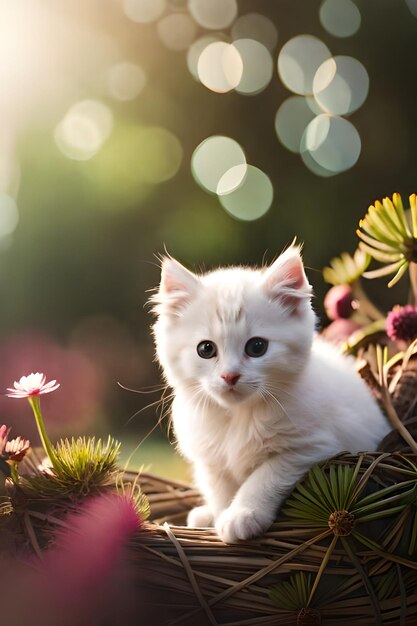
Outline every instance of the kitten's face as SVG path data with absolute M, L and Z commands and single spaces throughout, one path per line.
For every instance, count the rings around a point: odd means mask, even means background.
M 227 409 L 242 402 L 279 395 L 279 388 L 302 368 L 311 346 L 315 323 L 309 300 L 311 289 L 305 277 L 298 249 L 291 247 L 267 270 L 254 270 L 239 268 L 224 269 L 198 277 L 188 271 L 172 259 L 164 259 L 160 291 L 154 299 L 158 316 L 154 329 L 158 357 L 169 383 L 174 389 L 189 392 L 189 398 L 197 403 L 209 400 Z

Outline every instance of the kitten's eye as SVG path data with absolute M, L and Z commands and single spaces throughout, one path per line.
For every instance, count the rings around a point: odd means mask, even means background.
M 199 343 L 197 347 L 197 352 L 201 358 L 208 359 L 215 357 L 217 354 L 217 348 L 215 344 L 211 341 L 206 340 Z
M 245 346 L 245 352 L 248 356 L 253 357 L 258 357 L 262 356 L 266 353 L 268 346 L 268 341 L 259 337 L 256 337 L 249 339 Z

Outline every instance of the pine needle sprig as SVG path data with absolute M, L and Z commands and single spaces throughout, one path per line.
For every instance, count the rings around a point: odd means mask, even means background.
M 149 518 L 151 511 L 148 499 L 144 493 L 143 493 L 139 483 L 140 473 L 137 474 L 136 478 L 132 481 L 126 481 L 123 477 L 123 472 L 120 472 L 120 474 L 116 476 L 115 488 L 118 495 L 131 498 L 134 504 L 135 510 L 140 519 L 145 520 Z
M 40 503 L 71 500 L 76 500 L 80 497 L 100 491 L 114 485 L 117 476 L 120 471 L 117 466 L 117 461 L 121 444 L 109 436 L 106 444 L 100 439 L 82 437 L 62 440 L 54 448 L 57 462 L 55 468 L 41 469 L 32 467 L 32 473 L 20 476 L 19 488 L 25 499 Z
M 92 484 L 97 485 L 107 483 L 117 469 L 117 461 L 120 450 L 120 443 L 110 436 L 105 443 L 100 439 L 81 437 L 62 440 L 55 445 L 55 450 L 59 465 L 59 468 L 56 472 L 58 478 L 64 482 L 84 483 L 88 485 Z

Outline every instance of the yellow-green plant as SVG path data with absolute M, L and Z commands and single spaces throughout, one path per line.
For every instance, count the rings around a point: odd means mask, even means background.
M 381 268 L 363 273 L 364 277 L 371 278 L 394 274 L 388 285 L 390 287 L 397 283 L 409 267 L 414 294 L 417 294 L 417 281 L 414 275 L 415 270 L 414 266 L 417 262 L 417 204 L 416 193 L 409 197 L 410 209 L 405 211 L 400 194 L 395 193 L 391 199 L 387 197 L 381 201 L 377 201 L 369 207 L 365 217 L 360 221 L 357 234 L 361 241 L 359 245 L 362 250 L 376 260 L 384 264 Z

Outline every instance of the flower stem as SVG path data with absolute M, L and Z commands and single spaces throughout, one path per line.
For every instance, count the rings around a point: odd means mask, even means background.
M 351 285 L 354 298 L 358 300 L 359 304 L 359 311 L 365 315 L 372 321 L 379 320 L 384 318 L 384 314 L 371 302 L 358 280 L 352 283 Z
M 412 296 L 413 300 L 412 304 L 417 305 L 417 264 L 413 262 L 409 262 L 409 271 L 410 281 L 412 289 Z
M 39 396 L 28 396 L 28 401 L 33 411 L 41 441 L 44 449 L 49 458 L 54 469 L 57 470 L 59 465 L 55 452 L 46 431 L 40 406 L 40 400 Z
M 19 477 L 17 467 L 17 463 L 13 462 L 10 462 L 10 466 L 11 476 L 12 479 L 14 484 L 17 485 L 19 482 Z

